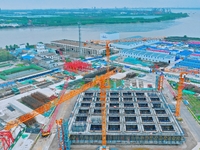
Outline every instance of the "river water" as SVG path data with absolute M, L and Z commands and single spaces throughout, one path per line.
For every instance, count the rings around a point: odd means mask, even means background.
M 189 13 L 190 17 L 175 20 L 171 21 L 166 21 L 154 23 L 147 23 L 125 24 L 113 24 L 81 25 L 81 41 L 92 40 L 96 40 L 100 39 L 100 33 L 105 32 L 112 31 L 116 31 L 120 33 L 120 38 L 123 38 L 133 36 L 157 37 L 172 36 L 183 36 L 185 35 L 195 37 L 200 37 L 200 9 L 196 9 L 192 10 L 176 10 L 180 12 L 185 12 Z M 31 44 L 35 44 L 40 41 L 47 43 L 51 41 L 61 39 L 65 39 L 78 40 L 78 26 L 68 26 L 66 27 L 36 27 L 16 29 L 0 29 L 0 47 L 5 47 L 6 45 L 27 43 Z

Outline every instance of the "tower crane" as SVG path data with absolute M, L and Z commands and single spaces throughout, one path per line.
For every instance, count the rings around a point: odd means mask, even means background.
M 190 70 L 191 71 L 180 72 L 178 85 L 178 89 L 176 98 L 177 102 L 176 103 L 176 107 L 175 116 L 178 117 L 180 116 L 180 106 L 182 99 L 182 91 L 184 87 L 185 77 L 185 75 L 192 73 L 193 74 L 199 73 L 198 72 Z M 159 78 L 158 87 L 157 86 L 158 91 L 161 91 L 163 87 L 164 75 L 165 74 L 161 73 Z M 169 73 L 169 70 L 168 71 Z
M 101 89 L 103 86 L 105 82 L 101 82 L 104 81 L 107 79 L 109 79 L 109 77 L 115 74 L 117 70 L 115 69 L 111 71 L 110 71 L 105 74 L 100 76 L 96 76 L 96 78 L 92 81 L 83 85 L 81 88 L 74 90 L 70 91 L 69 93 L 65 94 L 59 98 L 57 98 L 47 103 L 32 111 L 21 116 L 14 120 L 9 121 L 6 125 L 5 124 L 4 130 L 11 130 L 12 128 L 17 126 L 29 120 L 34 118 L 35 117 L 40 114 L 42 114 L 47 111 L 51 108 L 60 104 L 68 100 L 69 100 L 79 94 L 89 89 L 90 88 L 94 87 L 94 86 L 99 84 L 101 85 L 100 87 L 101 91 L 105 89 Z M 104 92 L 104 96 L 102 99 L 104 98 L 105 100 L 105 94 Z M 106 139 L 101 140 L 104 141 L 106 141 Z M 104 132 L 104 137 L 106 137 L 105 134 Z M 104 113 L 106 112 L 104 111 L 103 111 Z M 104 144 L 106 144 L 105 142 Z M 105 130 L 106 132 L 106 129 Z

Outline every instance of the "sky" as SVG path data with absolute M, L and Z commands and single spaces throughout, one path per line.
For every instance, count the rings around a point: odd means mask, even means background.
M 0 0 L 0 8 L 3 9 L 40 9 L 59 8 L 64 9 L 71 8 L 90 8 L 94 7 L 99 8 L 115 8 L 115 7 L 119 8 L 126 7 L 130 8 L 143 7 L 200 7 L 200 0 Z

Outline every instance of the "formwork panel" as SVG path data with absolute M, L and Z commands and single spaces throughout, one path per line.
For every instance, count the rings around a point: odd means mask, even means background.
M 144 131 L 156 131 L 156 126 L 154 125 L 143 125 Z
M 110 103 L 110 107 L 119 107 L 119 103 Z
M 125 102 L 134 101 L 134 98 L 130 97 L 123 97 L 123 101 Z
M 134 103 L 126 102 L 125 104 L 124 102 L 124 107 L 134 107 Z
M 141 115 L 146 114 L 151 114 L 151 113 L 150 109 L 140 109 L 140 113 Z
M 100 114 L 101 113 L 101 109 L 94 109 L 94 114 Z
M 174 125 L 160 125 L 163 132 L 166 131 L 175 131 L 174 127 L 172 126 Z
M 136 94 L 135 92 L 136 96 L 144 96 L 146 94 L 143 92 L 136 92 Z
M 124 109 L 124 113 L 127 114 L 135 114 L 135 110 L 133 109 Z
M 111 124 L 113 125 L 108 125 L 108 131 L 120 131 L 120 125 L 118 125 L 114 124 L 116 125 Z
M 99 125 L 91 124 L 90 130 L 93 131 L 101 131 L 102 129 L 102 125 Z
M 126 91 L 128 92 L 122 92 L 122 95 L 125 96 L 129 97 L 133 96 L 132 92 L 130 91 Z
M 126 131 L 138 131 L 138 126 L 136 125 L 126 125 Z
M 95 107 L 101 107 L 101 103 L 95 103 Z
M 137 121 L 136 117 L 130 117 L 126 116 L 125 119 L 126 122 L 136 122 Z
M 82 114 L 88 114 L 89 113 L 89 109 L 84 109 L 83 108 L 79 109 L 79 112 L 77 113 Z
M 152 103 L 152 107 L 155 108 L 163 108 L 162 103 Z
M 157 117 L 160 123 L 161 122 L 170 122 L 170 121 L 169 117 Z
M 120 122 L 120 117 L 118 116 L 109 116 L 109 122 Z
M 87 102 L 90 101 L 88 102 L 92 101 L 92 97 L 83 97 L 83 102 Z
M 166 114 L 166 113 L 165 109 L 156 109 L 155 111 L 157 115 L 160 114 Z
M 119 114 L 120 110 L 118 109 L 109 109 L 109 114 Z
M 116 91 L 112 91 L 114 92 L 110 92 L 110 96 L 119 96 L 120 94 L 120 92 Z
M 138 107 L 142 108 L 146 108 L 149 107 L 148 103 L 138 103 Z
M 86 122 L 87 118 L 87 116 L 77 116 L 76 118 L 76 122 L 80 122 L 78 121 L 82 122 Z
M 118 97 L 110 97 L 110 101 L 113 102 L 119 102 L 120 100 L 120 98 Z
M 143 123 L 144 122 L 154 122 L 153 117 L 149 116 L 144 116 L 146 117 L 141 117 Z
M 137 97 L 137 101 L 140 102 L 146 102 L 147 101 L 146 97 Z

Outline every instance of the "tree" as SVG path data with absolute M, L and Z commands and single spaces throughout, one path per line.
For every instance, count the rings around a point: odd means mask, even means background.
M 9 46 L 7 44 L 6 46 L 6 50 L 9 50 Z
M 11 51 L 12 49 L 13 51 L 13 46 L 12 45 L 9 46 Z
M 13 47 L 14 49 L 19 48 L 18 45 L 14 44 Z
M 30 48 L 30 47 L 29 43 L 26 43 L 26 48 Z

